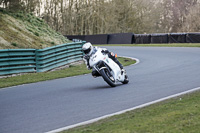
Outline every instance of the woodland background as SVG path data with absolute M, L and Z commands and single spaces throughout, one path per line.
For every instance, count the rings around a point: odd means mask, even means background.
M 125 33 L 130 32 L 138 34 L 151 33 L 157 33 L 196 32 L 200 32 L 200 0 L 0 0 L 0 7 L 16 12 L 16 11 L 23 12 L 29 12 L 45 20 L 49 25 L 51 27 L 57 31 L 65 35 L 89 35 L 98 34 L 121 33 Z

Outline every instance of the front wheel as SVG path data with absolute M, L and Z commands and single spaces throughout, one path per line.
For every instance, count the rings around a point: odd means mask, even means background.
M 129 82 L 129 79 L 127 75 L 125 75 L 125 78 L 123 82 L 121 83 L 126 84 Z
M 101 69 L 103 70 L 100 70 L 101 75 L 106 82 L 112 87 L 115 87 L 116 85 L 115 80 L 111 73 L 106 69 Z

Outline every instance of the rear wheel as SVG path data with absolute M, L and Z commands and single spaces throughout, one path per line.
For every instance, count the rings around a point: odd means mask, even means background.
M 103 78 L 111 87 L 115 87 L 116 85 L 115 80 L 111 73 L 109 73 L 111 72 L 106 69 L 102 69 L 100 72 Z

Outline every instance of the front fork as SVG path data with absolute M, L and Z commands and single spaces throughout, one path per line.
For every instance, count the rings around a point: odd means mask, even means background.
M 107 69 L 111 75 L 111 72 L 108 66 L 102 61 L 100 62 L 96 65 L 94 67 L 95 70 L 98 71 L 99 75 L 101 73 L 99 72 L 103 69 Z

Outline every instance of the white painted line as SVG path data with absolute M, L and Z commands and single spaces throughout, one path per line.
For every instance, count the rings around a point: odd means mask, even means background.
M 163 98 L 147 103 L 141 105 L 128 109 L 121 111 L 111 114 L 110 114 L 100 117 L 93 119 L 83 122 L 68 126 L 54 130 L 47 132 L 45 133 L 55 133 L 59 132 L 73 128 L 84 125 L 91 124 L 91 123 L 99 121 L 99 120 L 107 118 L 112 116 L 121 114 L 126 112 L 135 110 L 136 109 L 145 107 L 159 102 L 172 98 L 180 96 L 185 94 L 194 92 L 195 91 L 200 90 L 200 87 L 199 87 L 186 91 L 176 94 Z

